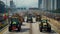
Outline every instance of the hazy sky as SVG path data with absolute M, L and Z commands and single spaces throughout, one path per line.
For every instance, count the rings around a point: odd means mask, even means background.
M 13 0 L 16 6 L 19 7 L 38 7 L 38 0 Z M 7 5 L 11 4 L 10 3 L 9 1 L 11 0 L 7 0 Z M 5 2 L 6 5 L 6 0 L 1 0 Z

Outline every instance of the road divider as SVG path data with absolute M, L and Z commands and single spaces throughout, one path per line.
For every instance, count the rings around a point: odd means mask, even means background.
M 8 25 L 6 26 L 0 30 L 0 34 L 1 34 L 5 33 L 3 32 L 6 31 L 6 27 L 7 29 Z

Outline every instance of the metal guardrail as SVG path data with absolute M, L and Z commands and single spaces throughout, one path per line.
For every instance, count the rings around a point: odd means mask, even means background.
M 0 30 L 0 32 L 4 30 L 8 25 L 5 26 L 5 27 Z

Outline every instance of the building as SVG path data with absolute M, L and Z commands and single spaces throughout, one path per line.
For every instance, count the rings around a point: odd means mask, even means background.
M 14 0 L 10 0 L 10 8 L 15 8 L 16 7 L 13 1 Z
M 41 6 L 42 0 L 38 0 L 38 7 L 40 10 Z
M 57 8 L 57 0 L 51 0 L 51 10 L 56 10 Z
M 11 11 L 15 11 L 16 10 L 16 6 L 13 1 L 14 0 L 10 0 L 10 7 Z
M 56 5 L 57 3 L 57 9 L 60 8 L 60 0 L 57 0 Z
M 13 0 L 11 0 L 10 2 L 10 6 L 12 9 L 14 2 L 13 4 Z
M 51 0 L 51 10 L 55 10 L 59 8 L 60 8 L 60 0 Z
M 59 4 L 60 6 L 60 0 L 42 0 L 42 6 L 41 6 L 43 10 L 55 10 L 60 7 Z
M 46 0 L 42 0 L 42 5 L 41 6 L 42 10 L 47 10 L 47 9 L 48 3 L 47 5 L 48 1 Z
M 47 2 L 47 10 L 52 10 L 53 6 L 52 8 L 52 2 L 53 1 L 49 0 Z

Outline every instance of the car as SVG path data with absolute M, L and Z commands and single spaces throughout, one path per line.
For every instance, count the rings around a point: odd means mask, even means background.
M 51 26 L 48 22 L 48 20 L 41 20 L 41 23 L 39 25 L 39 29 L 41 33 L 43 30 L 49 32 L 51 32 Z
M 30 13 L 27 17 L 27 22 L 33 23 L 32 17 Z
M 21 29 L 21 24 L 18 18 L 16 17 L 12 18 L 11 19 L 9 25 L 9 30 L 10 32 L 13 31 L 19 32 Z
M 41 15 L 36 15 L 36 21 L 41 21 Z

